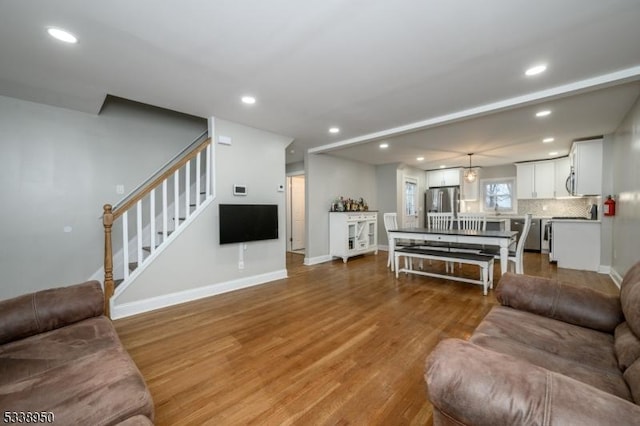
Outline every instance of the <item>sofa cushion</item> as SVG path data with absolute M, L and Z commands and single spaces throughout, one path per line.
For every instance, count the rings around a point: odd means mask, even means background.
M 99 281 L 90 281 L 85 283 L 60 288 L 48 289 L 6 300 L 0 302 L 0 344 L 9 342 L 59 328 L 85 319 L 102 315 L 104 307 L 104 297 Z
M 145 384 L 136 366 L 122 347 L 112 347 L 92 353 L 83 357 L 28 376 L 10 383 L 0 384 L 0 406 L 9 411 L 49 411 L 55 414 L 56 424 L 77 425 L 112 425 L 139 414 L 153 419 L 153 402 Z
M 627 271 L 621 284 L 621 288 L 620 299 L 623 312 L 627 323 L 636 336 L 640 336 L 640 262 L 638 262 Z
M 475 333 L 484 334 L 511 340 L 536 348 L 555 355 L 597 368 L 608 369 L 613 368 L 618 369 L 618 364 L 614 349 L 614 340 L 612 335 L 587 328 L 577 326 L 560 321 L 503 306 L 495 306 L 485 317 L 476 329 Z
M 503 307 L 494 307 L 477 328 L 470 340 L 473 343 L 497 352 L 510 355 L 551 371 L 565 375 L 627 400 L 633 399 L 618 367 L 613 348 L 613 337 L 607 334 L 529 313 Z
M 626 322 L 624 322 L 617 327 L 615 331 L 615 342 L 614 346 L 618 361 L 619 367 L 623 372 L 640 357 L 640 340 L 631 330 Z
M 78 360 L 93 353 L 107 349 L 120 347 L 120 343 L 114 327 L 108 318 L 102 316 L 85 320 L 65 327 L 12 342 L 0 346 L 0 386 L 16 381 L 25 379 L 61 365 Z
M 633 396 L 634 401 L 636 404 L 640 404 L 640 359 L 638 359 L 629 367 L 627 369 L 624 374 L 624 378 Z
M 575 284 L 542 277 L 506 273 L 501 278 L 495 292 L 497 299 L 502 305 L 580 326 L 609 333 L 613 333 L 616 327 L 625 320 L 621 307 L 619 294 L 608 294 L 586 287 Z

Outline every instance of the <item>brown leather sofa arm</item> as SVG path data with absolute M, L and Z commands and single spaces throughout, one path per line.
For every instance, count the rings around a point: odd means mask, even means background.
M 547 278 L 507 273 L 501 278 L 496 290 L 496 295 L 498 300 L 502 305 L 544 316 L 572 324 L 606 332 L 612 333 L 617 325 L 624 321 L 619 295 L 610 295 L 585 287 L 580 287 L 567 283 Z
M 100 283 L 96 281 L 90 281 L 84 283 L 60 288 L 48 289 L 6 300 L 0 302 L 0 345 L 9 342 L 62 327 L 85 319 L 102 315 L 104 308 L 104 297 Z
M 440 415 L 435 419 L 446 419 L 445 424 L 482 425 L 528 425 L 532 424 L 557 425 L 613 425 L 636 424 L 640 416 L 640 406 L 602 391 L 591 386 L 507 355 L 498 353 L 459 339 L 447 339 L 439 343 L 427 360 L 425 376 L 429 398 Z

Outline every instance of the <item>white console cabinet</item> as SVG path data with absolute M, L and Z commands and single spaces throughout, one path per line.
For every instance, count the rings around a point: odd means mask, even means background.
M 341 257 L 345 263 L 349 257 L 372 252 L 377 253 L 378 249 L 377 244 L 377 212 L 373 211 L 366 211 L 364 212 L 330 212 L 330 255 L 336 257 Z

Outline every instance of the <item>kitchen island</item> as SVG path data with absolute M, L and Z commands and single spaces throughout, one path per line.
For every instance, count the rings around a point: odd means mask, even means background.
M 599 272 L 600 268 L 601 224 L 601 220 L 561 219 L 552 219 L 552 236 L 550 256 L 550 260 L 557 262 L 558 267 Z

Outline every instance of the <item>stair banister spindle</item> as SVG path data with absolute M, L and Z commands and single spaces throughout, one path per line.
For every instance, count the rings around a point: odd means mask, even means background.
M 115 286 L 113 278 L 113 263 L 112 240 L 112 234 L 111 236 L 113 220 L 112 207 L 109 203 L 103 206 L 103 223 L 105 236 L 104 255 L 104 272 L 105 276 L 104 281 L 105 305 L 104 307 L 106 316 L 110 316 L 110 297 L 114 294 Z
M 166 178 L 162 183 L 162 225 L 163 229 L 162 230 L 162 236 L 163 238 L 162 242 L 166 241 L 167 237 L 167 182 Z
M 142 200 L 139 200 L 137 204 L 136 219 L 137 248 L 137 265 L 138 267 L 142 264 L 143 260 L 142 237 Z
M 156 232 L 155 195 L 155 188 L 150 193 L 150 253 L 154 253 L 156 244 Z
M 176 170 L 174 174 L 174 227 L 174 231 L 177 230 L 180 224 L 179 215 L 179 170 Z
M 189 218 L 191 212 L 190 205 L 190 185 L 191 161 L 188 161 L 185 166 L 185 219 Z
M 206 148 L 206 166 L 205 170 L 206 188 L 206 196 L 207 198 L 212 194 L 211 189 L 211 144 L 209 144 Z
M 201 174 L 200 176 L 201 170 L 201 151 L 197 154 L 196 159 L 196 208 L 200 206 L 200 202 L 201 198 L 200 194 L 201 192 Z
M 123 276 L 126 280 L 129 276 L 129 249 L 128 226 L 128 211 L 126 211 L 122 214 L 123 242 Z

